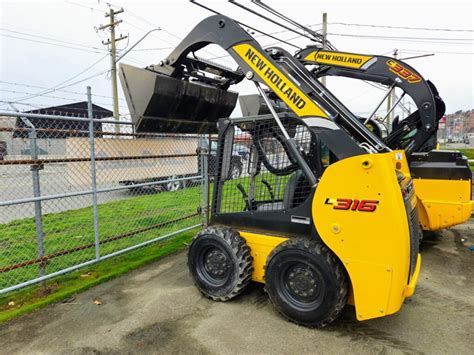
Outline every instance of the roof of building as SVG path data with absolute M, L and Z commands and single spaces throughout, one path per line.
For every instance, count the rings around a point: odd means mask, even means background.
M 87 101 L 79 102 L 56 106 L 34 109 L 35 110 L 23 111 L 26 113 L 30 113 L 47 114 L 63 116 L 78 117 L 88 117 L 88 105 Z M 99 119 L 113 116 L 113 112 L 102 107 L 97 105 L 93 104 L 93 117 Z

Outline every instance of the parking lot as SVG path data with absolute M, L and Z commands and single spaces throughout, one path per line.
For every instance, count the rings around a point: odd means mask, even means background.
M 201 296 L 188 276 L 185 252 L 176 254 L 64 301 L 7 323 L 0 327 L 1 353 L 57 353 L 70 354 L 151 353 L 171 354 L 176 353 L 356 353 L 396 354 L 400 353 L 465 354 L 472 353 L 472 331 L 474 323 L 474 281 L 472 275 L 474 260 L 468 247 L 474 243 L 474 219 L 465 224 L 430 237 L 422 243 L 422 271 L 415 296 L 405 304 L 397 315 L 364 322 L 357 322 L 350 307 L 344 310 L 341 318 L 329 327 L 322 330 L 304 328 L 283 320 L 270 305 L 262 286 L 255 285 L 240 297 L 228 303 L 215 303 Z

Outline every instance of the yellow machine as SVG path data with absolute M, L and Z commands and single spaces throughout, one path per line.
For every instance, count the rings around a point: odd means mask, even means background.
M 419 242 L 421 234 L 412 179 L 404 151 L 389 149 L 361 123 L 329 97 L 321 94 L 322 87 L 295 58 L 283 50 L 269 52 L 262 49 L 251 35 L 230 18 L 217 14 L 200 22 L 167 58 L 158 64 L 142 69 L 121 65 L 120 75 L 128 104 L 137 132 L 154 129 L 158 132 L 218 133 L 218 144 L 209 225 L 193 239 L 188 252 L 188 267 L 197 287 L 205 296 L 218 301 L 227 301 L 240 294 L 253 281 L 264 283 L 271 302 L 284 317 L 296 323 L 314 327 L 324 326 L 335 320 L 347 303 L 353 303 L 359 321 L 389 315 L 399 310 L 405 298 L 413 294 L 420 270 Z M 236 103 L 237 95 L 227 89 L 245 78 L 254 83 L 270 114 L 248 117 L 228 118 Z M 239 70 L 234 71 L 187 55 L 213 42 L 226 49 L 239 65 Z M 232 157 L 242 144 L 251 150 L 242 177 L 234 179 L 231 170 Z M 331 119 L 338 115 L 354 126 L 350 135 Z M 277 113 L 273 105 L 274 96 L 284 102 L 293 112 Z M 266 92 L 260 84 L 270 88 Z
M 434 231 L 466 222 L 471 217 L 472 207 L 471 194 L 472 174 L 467 159 L 460 152 L 440 150 L 436 140 L 438 121 L 445 114 L 445 106 L 434 84 L 427 80 L 411 66 L 404 62 L 390 57 L 341 52 L 334 49 L 326 51 L 312 45 L 299 51 L 296 55 L 304 65 L 317 66 L 311 73 L 316 78 L 327 76 L 345 77 L 384 84 L 388 87 L 387 94 L 378 107 L 396 87 L 402 91 L 401 97 L 407 95 L 412 99 L 418 109 L 400 122 L 397 117 L 391 127 L 383 126 L 387 117 L 380 122 L 373 120 L 373 116 L 363 119 L 364 123 L 386 143 L 391 149 L 405 149 L 418 200 L 420 220 L 423 230 Z M 383 138 L 383 130 L 388 133 Z M 396 102 L 389 112 L 395 108 Z
M 350 279 L 350 301 L 356 308 L 357 320 L 364 320 L 396 313 L 400 308 L 405 298 L 412 295 L 419 275 L 421 258 L 419 254 L 411 251 L 411 241 L 416 245 L 416 240 L 400 242 L 399 235 L 417 235 L 416 214 L 416 200 L 407 170 L 398 170 L 400 181 L 392 181 L 392 186 L 388 188 L 379 182 L 390 174 L 397 163 L 406 168 L 406 160 L 401 152 L 372 156 L 361 156 L 345 160 L 328 168 L 320 181 L 312 202 L 312 211 L 314 222 L 323 242 L 336 254 L 344 266 Z M 271 253 L 276 247 L 290 239 L 276 236 L 240 231 L 240 235 L 245 239 L 253 257 L 253 267 L 252 280 L 265 283 L 265 266 Z M 337 204 L 337 198 L 333 198 L 334 203 L 327 204 L 327 196 L 353 196 L 354 200 L 364 201 L 364 197 L 370 197 L 377 201 L 377 215 L 373 213 L 351 213 L 351 207 L 344 213 L 334 208 Z M 341 189 L 346 178 L 343 172 L 346 168 L 356 173 L 350 177 L 359 181 L 358 190 L 351 184 Z M 397 220 L 405 220 L 408 212 L 409 224 L 398 224 Z M 398 188 L 405 192 L 405 200 L 400 199 Z M 403 261 L 413 255 L 410 266 Z M 391 219 L 384 218 L 383 214 L 396 216 Z M 398 154 L 402 155 L 404 160 L 393 158 Z M 363 233 L 359 232 L 361 224 L 365 226 Z M 380 229 L 386 231 L 381 237 Z M 379 196 L 385 196 L 382 201 Z
M 387 89 L 386 94 L 373 110 L 369 117 L 358 117 L 368 128 L 382 140 L 385 146 L 393 150 L 405 150 L 418 201 L 422 230 L 434 231 L 466 222 L 472 212 L 471 191 L 472 175 L 467 158 L 457 151 L 438 151 L 437 146 L 438 121 L 445 115 L 445 105 L 434 84 L 425 78 L 413 67 L 400 59 L 379 55 L 350 53 L 337 50 L 327 38 L 322 38 L 321 34 L 283 14 L 261 0 L 251 0 L 252 5 L 232 0 L 228 1 L 249 14 L 298 34 L 297 39 L 306 38 L 311 41 L 309 45 L 297 49 L 292 56 L 309 69 L 305 75 L 318 79 L 328 76 L 349 78 L 373 83 Z M 330 105 L 337 108 L 339 112 L 330 114 L 331 118 L 357 140 L 361 138 L 351 113 L 330 91 L 313 83 L 314 91 L 325 98 Z M 393 117 L 393 121 L 386 118 L 394 115 L 394 110 L 404 97 L 412 100 L 416 109 L 402 119 L 397 116 Z M 386 99 L 388 104 L 386 116 L 375 120 L 375 115 Z M 393 102 L 387 101 L 398 88 L 398 99 Z M 280 51 L 280 47 L 270 47 L 265 49 L 271 53 Z M 383 145 L 373 145 L 377 152 L 383 151 Z M 286 41 L 279 41 L 288 45 L 294 45 Z M 297 66 L 292 67 L 297 70 Z
M 358 321 L 394 314 L 399 310 L 405 298 L 413 294 L 420 270 L 420 256 L 418 252 L 420 234 L 415 195 L 404 151 L 375 154 L 366 154 L 337 128 L 331 125 L 332 132 L 321 130 L 322 120 L 300 119 L 293 116 L 279 115 L 283 129 L 291 135 L 288 142 L 272 116 L 266 115 L 250 118 L 223 119 L 219 122 L 218 165 L 213 195 L 210 226 L 196 236 L 189 248 L 188 265 L 197 286 L 203 294 L 215 300 L 226 301 L 238 295 L 252 280 L 263 283 L 271 301 L 279 312 L 291 321 L 308 326 L 323 326 L 334 320 L 347 303 L 353 303 Z M 231 153 L 244 137 L 249 140 L 252 151 L 246 176 L 234 180 L 230 180 L 226 168 Z M 336 156 L 334 162 L 326 166 L 317 163 L 321 150 L 321 142 Z M 341 159 L 336 147 L 342 144 L 352 147 L 354 155 Z M 302 148 L 302 159 L 292 158 L 289 141 Z M 308 166 L 311 173 L 306 176 L 305 170 Z

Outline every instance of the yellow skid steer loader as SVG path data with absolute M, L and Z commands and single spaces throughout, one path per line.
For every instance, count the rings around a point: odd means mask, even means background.
M 405 152 L 391 149 L 337 102 L 320 95 L 319 84 L 298 60 L 283 50 L 265 51 L 250 34 L 230 18 L 219 14 L 205 19 L 192 30 L 165 60 L 143 69 L 121 64 L 120 77 L 136 131 L 152 131 L 174 133 L 218 133 L 218 147 L 209 226 L 193 239 L 188 252 L 189 269 L 198 289 L 209 298 L 219 301 L 227 301 L 238 295 L 253 281 L 264 283 L 271 302 L 282 315 L 291 321 L 308 326 L 323 326 L 335 320 L 346 303 L 353 303 L 359 321 L 397 313 L 405 298 L 413 295 L 420 270 L 419 242 L 421 233 L 416 206 L 417 202 Z M 269 108 L 270 115 L 227 119 L 237 102 L 237 94 L 229 90 L 230 86 L 246 79 L 252 81 Z M 234 71 L 189 55 L 209 44 L 216 44 L 228 51 L 241 69 Z M 245 174 L 236 180 L 231 178 L 230 163 L 236 142 L 246 142 L 251 151 Z M 289 113 L 277 114 L 262 83 L 290 109 Z M 336 113 L 352 126 L 350 134 L 332 119 Z M 331 160 L 323 156 L 323 146 L 330 150 Z

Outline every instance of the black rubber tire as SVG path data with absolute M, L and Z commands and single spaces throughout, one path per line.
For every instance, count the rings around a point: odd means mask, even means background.
M 217 301 L 227 301 L 239 295 L 251 283 L 251 276 L 253 271 L 252 258 L 250 254 L 250 250 L 245 241 L 238 232 L 230 228 L 221 226 L 210 226 L 199 233 L 194 237 L 188 251 L 188 267 L 191 275 L 197 287 L 205 296 Z
M 347 302 L 348 292 L 348 282 L 345 270 L 340 262 L 328 248 L 321 241 L 292 238 L 277 246 L 269 255 L 265 269 L 265 288 L 271 302 L 280 314 L 292 322 L 309 327 L 324 327 L 336 319 Z

